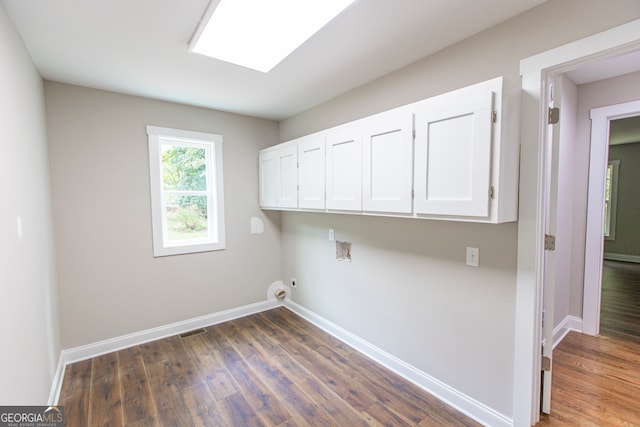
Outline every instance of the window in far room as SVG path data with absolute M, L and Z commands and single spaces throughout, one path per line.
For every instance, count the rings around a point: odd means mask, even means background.
M 149 149 L 154 257 L 225 249 L 224 208 L 222 157 L 222 135 L 147 126 Z
M 606 240 L 615 240 L 615 224 L 617 200 L 618 174 L 620 160 L 611 160 L 608 165 L 606 174 L 605 189 L 604 214 L 604 236 Z

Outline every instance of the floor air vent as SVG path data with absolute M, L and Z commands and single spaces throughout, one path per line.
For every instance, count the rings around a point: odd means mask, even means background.
M 201 329 L 197 329 L 180 334 L 179 333 L 179 338 L 182 339 L 192 336 L 201 334 L 206 333 L 206 330 L 203 328 L 199 328 Z

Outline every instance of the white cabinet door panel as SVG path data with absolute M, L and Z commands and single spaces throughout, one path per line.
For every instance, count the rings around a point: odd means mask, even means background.
M 299 181 L 299 208 L 306 209 L 325 209 L 325 141 L 323 135 L 313 135 L 313 136 L 298 143 Z
M 295 146 L 294 146 L 278 150 L 279 173 L 277 201 L 277 206 L 287 208 L 298 208 L 297 159 L 297 147 Z
M 364 211 L 380 212 L 411 213 L 412 209 L 413 153 L 413 114 L 406 113 L 401 115 L 380 116 L 367 124 L 363 133 L 363 207 Z
M 424 214 L 477 217 L 487 217 L 489 213 L 489 195 L 491 164 L 491 147 L 492 127 L 491 118 L 493 99 L 493 93 L 485 89 L 460 91 L 454 96 L 443 96 L 434 98 L 420 105 L 416 110 L 415 173 L 415 193 L 414 208 L 416 213 Z
M 267 152 L 261 152 L 259 156 L 259 181 L 260 185 L 259 192 L 260 206 L 263 207 L 273 208 L 277 207 L 278 182 L 279 178 L 278 157 L 276 151 L 271 151 Z
M 326 205 L 327 209 L 340 210 L 351 210 L 358 211 L 362 210 L 362 161 L 361 132 L 358 126 L 345 126 L 328 131 L 326 138 L 326 186 L 327 196 Z

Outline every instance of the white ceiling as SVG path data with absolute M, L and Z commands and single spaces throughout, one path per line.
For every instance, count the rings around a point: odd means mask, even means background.
M 274 119 L 286 118 L 413 62 L 540 4 L 547 0 L 359 0 L 270 72 L 265 74 L 188 52 L 187 45 L 210 0 L 1 0 L 38 69 L 45 79 Z

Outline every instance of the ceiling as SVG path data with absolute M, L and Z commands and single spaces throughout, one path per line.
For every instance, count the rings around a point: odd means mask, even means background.
M 35 64 L 44 79 L 183 103 L 277 120 L 289 117 L 422 58 L 547 1 L 545 0 L 358 0 L 270 72 L 266 74 L 188 52 L 187 46 L 210 0 L 1 0 Z

